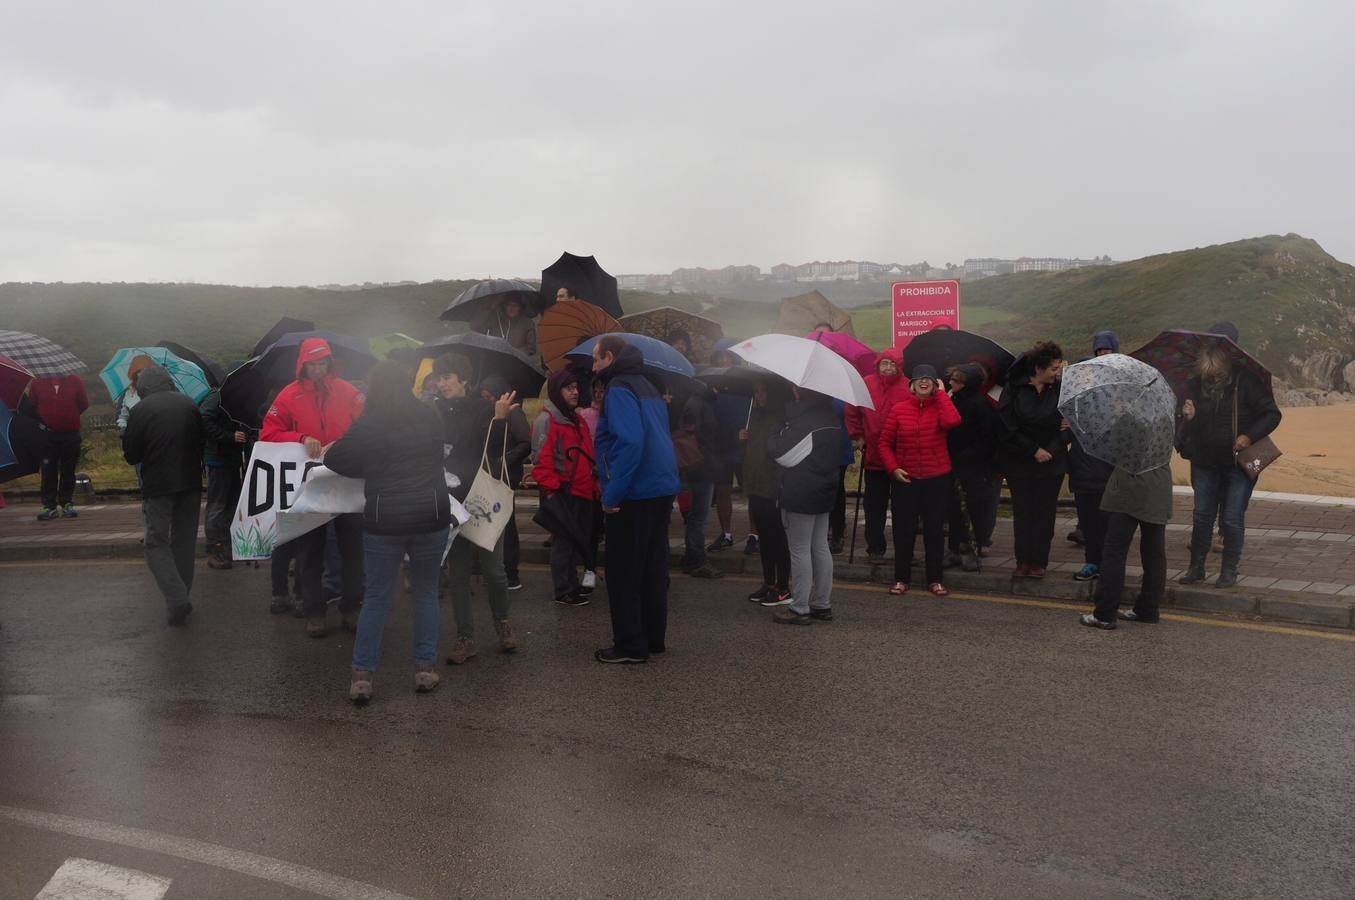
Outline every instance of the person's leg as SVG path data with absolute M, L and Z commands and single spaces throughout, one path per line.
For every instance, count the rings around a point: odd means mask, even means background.
M 829 519 L 830 544 L 836 547 L 842 544 L 846 526 L 846 502 L 847 498 L 846 481 L 848 466 L 841 466 L 839 472 L 838 493 Z
M 642 625 L 646 641 L 646 653 L 665 650 L 668 607 L 668 594 L 670 582 L 668 535 L 667 526 L 670 497 L 642 501 L 644 509 L 641 548 L 644 569 L 640 581 L 640 608 Z
M 919 513 L 917 481 L 903 482 L 894 481 L 892 485 L 894 518 L 893 522 L 894 540 L 894 576 L 896 582 L 907 584 L 911 583 L 912 562 L 915 545 L 918 517 Z
M 787 538 L 791 569 L 791 586 L 794 594 L 789 609 L 800 615 L 808 615 L 810 608 L 810 599 L 813 593 L 814 577 L 812 546 L 815 516 L 782 510 L 782 522 Z
M 557 599 L 577 594 L 580 587 L 576 565 L 579 554 L 572 541 L 565 534 L 552 534 L 552 539 L 549 557 L 552 576 L 553 598 Z M 564 497 L 565 504 L 575 520 L 580 520 L 573 500 L 586 505 L 587 501 L 572 497 Z M 591 519 L 591 508 L 586 513 Z
M 501 534 L 492 551 L 487 551 L 477 547 L 476 552 L 479 558 L 481 574 L 484 580 L 494 622 L 504 622 L 508 620 L 511 602 L 504 562 L 504 553 L 505 539 Z
M 1198 568 L 1202 571 L 1212 543 L 1214 523 L 1220 517 L 1220 508 L 1224 493 L 1224 478 L 1226 472 L 1191 464 L 1191 481 L 1194 494 L 1194 502 L 1192 519 L 1191 554 L 1191 569 Z
M 1142 590 L 1134 606 L 1134 611 L 1140 620 L 1153 622 L 1158 620 L 1162 603 L 1165 598 L 1167 562 L 1166 553 L 1166 525 L 1140 522 L 1140 558 L 1143 569 Z
M 716 485 L 714 496 L 721 536 L 733 534 L 733 505 L 732 501 L 733 489 L 732 476 L 726 475 L 722 481 Z
M 431 666 L 436 663 L 440 613 L 438 593 L 442 555 L 446 540 L 446 530 L 441 530 L 410 536 L 405 548 L 414 604 L 413 637 L 414 641 L 413 660 L 416 666 Z M 399 560 L 390 583 L 392 592 L 398 576 Z M 367 615 L 365 603 L 361 616 Z M 366 575 L 373 577 L 369 569 Z
M 60 461 L 60 441 L 54 433 L 48 432 L 46 436 L 43 455 L 40 465 L 41 480 L 40 487 L 42 505 L 44 509 L 55 509 L 58 505 L 58 493 Z
M 951 493 L 951 479 L 949 475 L 918 481 L 924 533 L 924 544 L 926 579 L 929 585 L 943 582 L 943 567 L 945 552 L 945 527 Z
M 194 579 L 197 537 L 202 498 L 200 490 L 190 490 L 173 495 L 172 521 L 170 538 L 176 567 L 187 592 L 191 592 Z
M 1220 501 L 1224 544 L 1222 568 L 1236 575 L 1240 564 L 1245 538 L 1245 515 L 1255 484 L 1239 467 L 1233 466 L 1224 477 L 1224 494 Z
M 59 465 L 58 501 L 60 506 L 65 507 L 73 502 L 75 475 L 82 444 L 82 437 L 80 432 L 74 432 L 62 436 Z
M 516 521 L 516 496 L 514 496 L 512 513 L 505 528 L 503 537 L 504 549 L 504 567 L 507 583 L 511 585 L 520 585 L 520 537 Z
M 1010 489 L 1012 513 L 1012 524 L 1015 560 L 1019 566 L 1031 564 L 1031 540 L 1033 511 L 1032 480 L 1024 477 L 1008 475 L 1007 480 Z
M 364 593 L 364 535 L 361 513 L 351 513 L 337 516 L 334 521 L 336 542 L 338 549 L 340 570 L 342 574 L 340 610 L 346 613 L 356 613 L 360 607 Z
M 1116 622 L 1117 612 L 1122 600 L 1128 551 L 1139 523 L 1136 519 L 1124 513 L 1110 513 L 1107 517 L 1107 522 L 1100 567 L 1099 589 L 1093 614 L 1101 622 Z
M 291 596 L 289 581 L 290 569 L 295 553 L 295 542 L 290 542 L 274 546 L 270 560 L 270 572 L 273 598 L 286 598 Z
M 235 509 L 227 507 L 229 494 L 229 485 L 225 466 L 209 465 L 207 471 L 206 507 L 204 526 L 207 555 L 228 559 L 229 525 Z
M 375 672 L 378 668 L 380 648 L 390 604 L 398 582 L 400 566 L 411 540 L 406 536 L 368 534 L 364 542 L 364 568 L 367 578 L 353 649 L 352 668 L 356 671 Z
M 301 597 L 304 615 L 310 619 L 323 619 L 326 611 L 326 598 L 323 586 L 323 577 L 328 529 L 320 526 L 292 540 L 294 547 L 294 559 L 297 575 L 297 591 Z
M 864 474 L 864 492 L 863 503 L 865 520 L 864 533 L 867 555 L 874 557 L 882 557 L 886 550 L 885 522 L 890 500 L 890 476 L 882 470 L 867 469 Z
M 812 516 L 812 527 L 810 541 L 810 550 L 812 573 L 812 588 L 809 595 L 808 606 L 810 610 L 826 610 L 831 608 L 831 600 L 834 566 L 833 555 L 828 543 L 829 531 L 828 513 Z
M 1033 535 L 1030 549 L 1032 554 L 1031 565 L 1047 570 L 1056 523 L 1058 496 L 1064 479 L 1060 476 L 1055 478 L 1043 477 L 1036 482 L 1035 489 L 1036 514 L 1038 518 L 1035 522 L 1036 530 Z
M 691 506 L 687 517 L 685 534 L 686 556 L 686 567 L 689 572 L 705 565 L 707 561 L 704 533 L 714 493 L 714 482 L 694 482 L 690 485 L 691 491 Z
M 1074 495 L 1075 505 L 1079 523 L 1084 537 L 1084 563 L 1099 566 L 1101 559 L 1105 528 L 1104 518 L 1100 510 L 1101 491 L 1075 490 Z
M 172 540 L 174 497 L 167 495 L 143 499 L 143 515 L 145 528 L 144 551 L 147 565 L 164 599 L 167 608 L 171 611 L 188 603 L 188 592 L 175 561 Z
M 772 552 L 772 538 L 770 534 L 770 521 L 774 518 L 780 519 L 773 499 L 764 497 L 750 496 L 748 500 L 750 517 L 753 527 L 758 529 L 759 534 L 763 536 L 760 541 L 760 557 L 763 586 L 774 586 L 776 577 L 776 560 Z
M 976 522 L 976 527 L 981 546 L 985 548 L 992 545 L 999 510 L 1003 477 L 996 473 L 987 473 L 985 477 L 986 490 L 984 496 L 986 502 L 984 506 L 984 515 L 981 526 Z
M 451 596 L 454 616 L 458 638 L 469 640 L 474 639 L 474 624 L 471 593 L 471 573 L 472 557 L 480 549 L 464 536 L 458 536 L 452 544 L 447 557 L 448 587 Z
M 605 576 L 612 629 L 613 649 L 619 653 L 640 657 L 647 657 L 647 641 L 642 614 L 641 594 L 645 563 L 642 557 L 641 520 L 650 511 L 644 508 L 641 501 L 628 501 L 622 503 L 617 512 L 606 514 L 607 555 Z

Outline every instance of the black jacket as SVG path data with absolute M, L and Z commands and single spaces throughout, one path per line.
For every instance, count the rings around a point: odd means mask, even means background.
M 1103 491 L 1115 468 L 1111 464 L 1088 454 L 1074 435 L 1069 446 L 1069 488 L 1075 492 L 1099 493 Z
M 505 441 L 508 430 L 507 420 L 494 421 L 494 403 L 477 396 L 450 400 L 438 399 L 433 402 L 441 417 L 445 456 L 444 467 L 461 481 L 451 492 L 459 501 L 465 499 L 475 478 L 478 474 L 488 431 L 488 454 L 490 471 L 497 476 L 501 475 L 500 460 L 505 456 Z M 530 435 L 527 442 L 527 452 L 530 453 Z
M 199 407 L 203 423 L 203 429 L 206 442 L 206 458 L 208 463 L 214 465 L 240 465 L 244 444 L 234 442 L 234 436 L 237 431 L 246 431 L 245 426 L 232 420 L 221 406 L 220 389 L 213 389 L 203 400 Z
M 982 367 L 976 364 L 961 365 L 967 377 L 966 387 L 952 396 L 952 401 L 961 418 L 961 424 L 947 433 L 947 445 L 953 469 L 991 472 L 995 466 L 999 439 L 1002 433 L 1002 423 L 996 410 L 983 389 L 985 373 Z
M 442 422 L 435 410 L 420 404 L 412 421 L 391 422 L 378 411 L 364 415 L 325 453 L 324 464 L 339 475 L 365 479 L 364 529 L 374 534 L 393 535 L 422 533 L 446 529 L 451 523 L 450 501 L 444 471 Z
M 827 400 L 815 399 L 791 405 L 787 411 L 788 421 L 767 440 L 767 448 L 778 469 L 780 506 L 788 512 L 815 515 L 831 512 L 836 502 L 840 476 L 840 462 L 843 432 L 840 415 Z M 806 448 L 809 452 L 797 463 L 789 466 L 785 464 L 804 454 Z
M 201 489 L 203 451 L 205 443 L 201 414 L 191 399 L 176 390 L 168 373 L 163 367 L 152 365 L 142 370 L 138 378 L 138 392 L 141 398 L 130 414 L 126 431 L 122 437 L 124 457 L 129 464 L 141 464 L 142 496 L 147 498 Z
M 719 444 L 719 421 L 714 392 L 703 390 L 689 396 L 684 403 L 678 421 L 678 428 L 693 431 L 702 455 L 702 462 L 679 472 L 684 482 L 707 482 L 716 480 L 723 467 Z
M 1207 397 L 1199 376 L 1192 377 L 1188 383 L 1188 393 L 1197 408 L 1193 422 L 1188 423 L 1178 416 L 1177 448 L 1183 457 L 1204 468 L 1226 469 L 1236 464 L 1232 446 L 1238 434 L 1246 434 L 1253 443 L 1271 434 L 1280 423 L 1282 415 L 1271 393 L 1252 373 L 1240 369 L 1214 397 Z M 1233 430 L 1233 392 L 1237 393 L 1237 431 Z
M 1006 387 L 999 403 L 998 411 L 1003 428 L 999 448 L 999 466 L 1004 475 L 1029 478 L 1060 477 L 1067 473 L 1069 432 L 1060 430 L 1063 418 L 1058 409 L 1059 388 L 1052 384 L 1041 393 L 1027 381 Z M 1053 459 L 1045 463 L 1036 462 L 1035 453 L 1040 447 L 1052 454 Z

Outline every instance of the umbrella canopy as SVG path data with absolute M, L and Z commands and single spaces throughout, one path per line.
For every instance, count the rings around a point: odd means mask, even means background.
M 810 332 L 823 323 L 827 323 L 835 332 L 843 332 L 855 336 L 851 316 L 826 298 L 823 294 L 816 290 L 805 294 L 783 299 L 781 303 L 776 331 L 787 334 L 798 335 Z
M 1180 330 L 1166 330 L 1130 355 L 1152 366 L 1162 373 L 1178 398 L 1183 400 L 1189 395 L 1188 382 L 1193 375 L 1200 356 L 1207 347 L 1217 347 L 1227 353 L 1235 370 L 1244 369 L 1251 371 L 1261 382 L 1267 391 L 1273 391 L 1271 374 L 1265 366 L 1224 335 Z
M 4 403 L 0 401 L 0 483 L 38 472 L 45 447 L 46 433 L 37 419 L 15 413 Z
M 767 334 L 754 337 L 733 346 L 729 349 L 739 357 L 787 380 L 798 387 L 817 392 L 856 406 L 875 409 L 868 389 L 861 375 L 854 366 L 820 342 L 784 334 Z
M 665 376 L 675 375 L 693 379 L 696 370 L 683 355 L 671 346 L 657 339 L 643 335 L 627 333 L 619 333 L 626 343 L 640 350 L 644 361 L 644 367 L 654 373 Z M 598 335 L 587 340 L 572 350 L 566 355 L 569 360 L 588 360 L 592 358 L 593 348 L 603 335 Z
M 624 314 L 620 303 L 617 280 L 603 269 L 593 256 L 579 256 L 566 252 L 547 269 L 542 270 L 540 295 L 543 308 L 549 309 L 556 302 L 556 295 L 559 288 L 566 287 L 574 291 L 576 298 L 601 308 L 614 318 L 619 318 Z
M 203 372 L 212 388 L 219 388 L 225 379 L 226 371 L 223 365 L 213 357 L 198 352 L 184 345 L 174 342 L 165 340 L 157 343 L 157 347 L 165 348 L 178 357 L 199 367 Z
M 687 334 L 691 342 L 689 356 L 696 359 L 710 360 L 713 344 L 724 336 L 721 324 L 702 316 L 669 306 L 626 315 L 619 320 L 625 331 L 648 336 L 669 343 L 676 332 L 680 331 Z
M 878 355 L 876 351 L 845 332 L 832 332 L 816 331 L 806 335 L 807 339 L 819 342 L 850 363 L 863 377 L 874 373 Z
M 441 320 L 474 323 L 482 321 L 502 303 L 514 298 L 523 304 L 524 314 L 530 317 L 538 316 L 548 303 L 543 302 L 542 292 L 530 283 L 516 279 L 493 279 L 480 282 L 460 293 L 440 316 Z
M 382 360 L 389 359 L 396 351 L 415 350 L 422 346 L 422 342 L 402 333 L 391 333 L 372 338 L 368 342 L 368 349 L 373 356 Z
M 1071 365 L 1062 374 L 1058 408 L 1067 420 L 1083 449 L 1090 455 L 1136 475 L 1169 464 L 1172 457 L 1175 428 L 1176 399 L 1163 374 L 1148 364 L 1122 354 L 1108 354 Z
M 81 360 L 69 351 L 46 338 L 26 332 L 0 330 L 0 353 L 27 369 L 34 378 L 59 377 L 65 375 L 83 373 L 88 368 Z
M 310 321 L 283 317 L 257 342 L 250 354 L 250 358 L 261 356 L 265 350 L 276 342 L 286 334 L 297 332 L 309 332 L 315 330 L 315 323 Z
M 552 372 L 561 371 L 567 364 L 565 355 L 585 341 L 598 335 L 624 331 L 617 319 L 597 306 L 582 300 L 570 300 L 556 303 L 548 308 L 542 316 L 538 328 L 538 348 L 547 368 Z
M 130 365 L 137 356 L 146 356 L 167 370 L 177 390 L 188 396 L 196 403 L 200 403 L 212 389 L 206 375 L 200 367 L 181 358 L 164 347 L 131 347 L 117 350 L 106 366 L 100 371 L 99 375 L 107 389 L 112 400 L 116 403 L 123 395 L 132 382 L 129 373 Z
M 33 374 L 20 364 L 5 356 L 0 356 L 0 403 L 4 403 L 11 410 L 18 408 L 20 400 L 29 383 L 33 380 Z
M 493 373 L 504 378 L 521 399 L 538 396 L 548 377 L 547 373 L 531 358 L 501 338 L 470 332 L 438 338 L 425 344 L 417 351 L 422 358 L 431 359 L 448 352 L 461 353 L 470 359 L 474 368 L 474 379 L 477 383 Z
M 937 328 L 914 337 L 903 352 L 903 372 L 906 376 L 918 365 L 931 365 L 942 377 L 950 367 L 970 363 L 982 365 L 988 375 L 986 387 L 1004 384 L 1015 359 L 1014 355 L 990 339 L 970 332 L 956 329 Z

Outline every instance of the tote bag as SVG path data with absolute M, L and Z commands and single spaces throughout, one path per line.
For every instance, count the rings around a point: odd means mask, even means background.
M 470 518 L 461 526 L 460 535 L 485 550 L 492 552 L 514 512 L 513 500 L 514 494 L 513 488 L 507 479 L 506 458 L 501 454 L 500 477 L 494 476 L 489 468 L 488 452 L 489 430 L 487 432 L 479 470 L 463 505 Z M 498 423 L 491 422 L 490 430 Z

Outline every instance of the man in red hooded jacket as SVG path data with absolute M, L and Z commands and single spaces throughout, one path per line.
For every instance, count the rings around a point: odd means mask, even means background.
M 874 409 L 848 405 L 844 411 L 849 436 L 864 453 L 864 483 L 865 535 L 868 560 L 875 563 L 883 560 L 886 549 L 885 520 L 891 502 L 892 482 L 879 451 L 879 438 L 893 405 L 910 397 L 909 382 L 902 374 L 901 350 L 890 347 L 880 353 L 876 362 L 876 372 L 864 379 L 874 403 Z
M 319 459 L 330 444 L 344 435 L 363 411 L 364 399 L 360 391 L 333 371 L 333 354 L 328 342 L 321 338 L 307 338 L 300 347 L 296 369 L 297 378 L 280 391 L 264 419 L 260 437 L 261 441 L 303 443 L 311 459 Z M 315 638 L 327 635 L 322 579 L 327 528 L 317 528 L 294 540 L 298 585 L 307 621 L 307 633 Z M 337 516 L 334 520 L 342 563 L 343 595 L 340 601 L 341 628 L 354 632 L 364 590 L 362 524 L 361 512 Z

